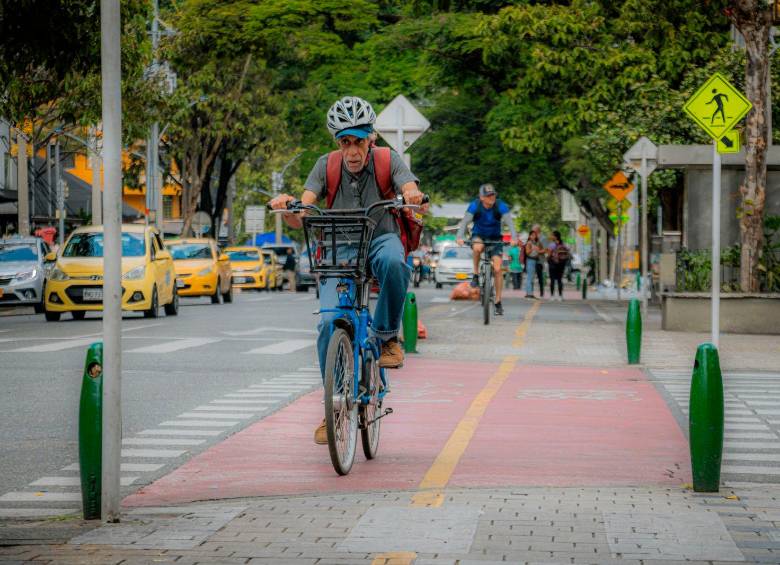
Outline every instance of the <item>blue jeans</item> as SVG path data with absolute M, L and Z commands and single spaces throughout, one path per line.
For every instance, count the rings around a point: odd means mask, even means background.
M 526 294 L 533 295 L 533 284 L 534 276 L 536 271 L 537 259 L 533 258 L 526 258 L 526 270 L 525 268 L 527 274 L 526 279 Z
M 373 313 L 371 333 L 383 342 L 398 336 L 407 288 L 411 274 L 411 268 L 406 264 L 404 249 L 398 234 L 388 233 L 375 238 L 371 243 L 369 250 L 369 262 L 373 275 L 379 281 L 380 291 Z M 333 328 L 332 323 L 340 314 L 329 312 L 320 315 L 317 344 L 319 363 L 324 379 L 327 351 Z M 338 278 L 323 279 L 320 288 L 320 309 L 338 308 L 338 295 L 337 290 Z

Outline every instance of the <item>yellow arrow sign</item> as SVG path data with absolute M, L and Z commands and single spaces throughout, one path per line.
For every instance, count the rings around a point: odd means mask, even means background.
M 631 201 L 625 200 L 619 201 L 611 197 L 607 199 L 606 204 L 607 209 L 613 211 L 617 211 L 619 204 L 621 204 L 621 208 L 623 212 L 628 211 L 633 205 Z
M 684 111 L 715 140 L 721 140 L 752 108 L 751 102 L 719 73 L 716 73 L 705 82 L 684 105 Z
M 738 153 L 741 149 L 740 136 L 740 132 L 737 130 L 731 130 L 717 140 L 717 150 L 719 154 Z

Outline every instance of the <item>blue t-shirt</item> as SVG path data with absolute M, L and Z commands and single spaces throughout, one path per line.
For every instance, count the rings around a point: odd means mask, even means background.
M 498 239 L 502 236 L 501 221 L 501 216 L 511 211 L 510 208 L 503 200 L 498 200 L 493 208 L 487 209 L 483 207 L 479 199 L 474 199 L 466 211 L 474 216 L 472 234 L 485 238 Z M 499 214 L 498 218 L 494 208 L 498 209 Z

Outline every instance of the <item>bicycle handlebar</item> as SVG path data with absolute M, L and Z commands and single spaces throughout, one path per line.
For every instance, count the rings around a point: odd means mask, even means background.
M 287 213 L 291 212 L 300 213 L 309 210 L 315 211 L 320 215 L 327 215 L 332 212 L 345 213 L 356 213 L 363 212 L 364 215 L 369 216 L 374 209 L 382 207 L 386 209 L 401 209 L 405 208 L 412 209 L 418 209 L 423 205 L 430 202 L 429 196 L 425 193 L 421 205 L 409 204 L 405 203 L 402 194 L 393 199 L 378 201 L 365 208 L 334 210 L 324 210 L 314 205 L 303 204 L 300 200 L 296 200 L 288 201 L 286 209 L 274 209 L 267 203 L 266 208 L 272 213 Z

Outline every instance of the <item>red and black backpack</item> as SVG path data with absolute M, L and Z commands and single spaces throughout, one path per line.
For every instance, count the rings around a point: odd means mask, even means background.
M 391 163 L 391 150 L 386 147 L 372 147 L 370 155 L 373 160 L 375 180 L 382 199 L 394 199 L 396 195 L 392 182 Z M 404 209 L 400 211 L 396 210 L 392 211 L 396 218 L 399 228 L 401 240 L 407 255 L 418 248 L 423 227 L 422 219 L 410 209 Z M 327 193 L 326 202 L 327 208 L 331 208 L 340 187 L 343 162 L 342 154 L 338 149 L 328 154 L 326 173 L 327 183 Z

